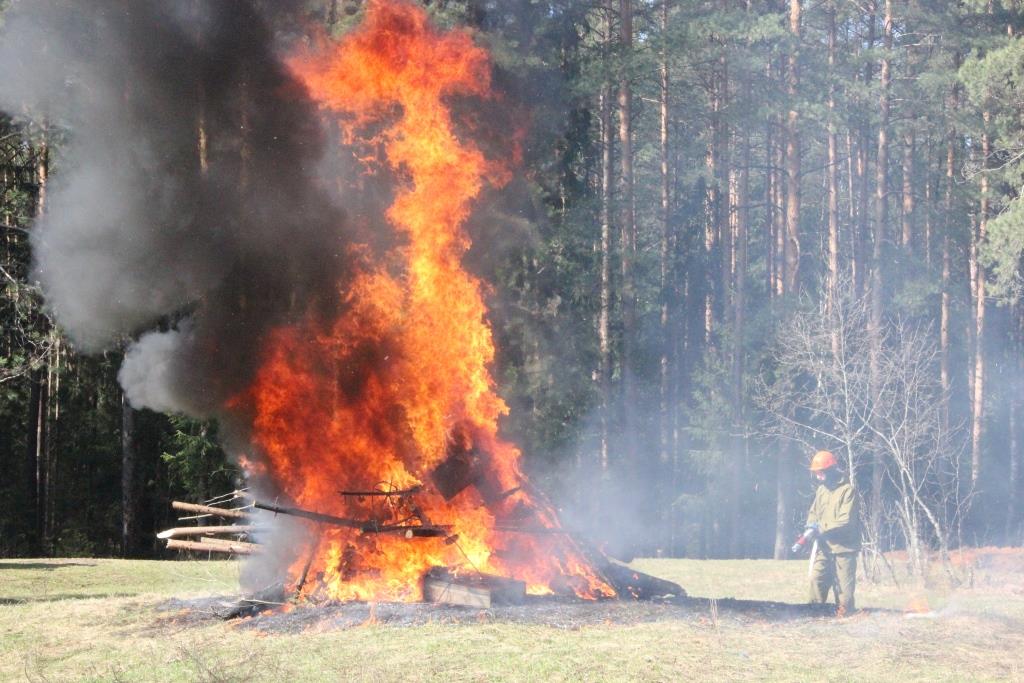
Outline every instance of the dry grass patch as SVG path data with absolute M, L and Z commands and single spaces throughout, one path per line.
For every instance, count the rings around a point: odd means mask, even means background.
M 485 619 L 478 623 L 396 626 L 372 625 L 334 631 L 320 622 L 301 634 L 276 634 L 245 627 L 245 622 L 174 622 L 157 608 L 170 597 L 228 594 L 236 590 L 237 564 L 230 562 L 43 561 L 0 562 L 0 680 L 191 681 L 348 681 L 681 680 L 1010 680 L 1024 678 L 1018 659 L 1024 648 L 1024 593 L 1019 590 L 1023 576 L 1003 565 L 976 569 L 974 588 L 916 587 L 861 583 L 860 605 L 881 609 L 845 619 L 803 618 L 768 623 L 730 612 L 726 602 L 715 610 L 627 625 L 599 624 L 566 629 L 543 624 L 503 623 Z M 636 567 L 680 583 L 694 596 L 801 602 L 807 565 L 802 562 L 743 561 L 640 560 Z M 900 609 L 922 593 L 941 612 L 922 618 L 906 618 Z

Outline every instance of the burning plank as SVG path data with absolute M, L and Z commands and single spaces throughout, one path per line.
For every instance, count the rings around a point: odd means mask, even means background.
M 641 572 L 608 557 L 606 562 L 601 568 L 601 573 L 615 589 L 620 597 L 630 597 L 636 600 L 651 600 L 669 596 L 678 597 L 686 597 L 686 591 L 678 584 Z
M 281 514 L 303 518 L 323 524 L 355 529 L 365 534 L 397 534 L 403 536 L 407 539 L 416 538 L 431 538 L 440 537 L 445 538 L 449 536 L 451 527 L 446 525 L 395 523 L 388 523 L 377 520 L 361 520 L 339 517 L 299 508 L 286 507 L 255 501 L 254 507 Z
M 489 608 L 493 604 L 521 604 L 525 599 L 526 583 L 521 581 L 477 572 L 456 573 L 445 567 L 433 567 L 425 574 L 423 580 L 423 597 L 426 602 L 484 608 Z
M 424 578 L 424 585 L 423 589 L 425 601 L 437 604 L 446 604 L 487 609 L 491 607 L 491 591 L 485 588 L 448 580 L 439 579 L 428 576 Z

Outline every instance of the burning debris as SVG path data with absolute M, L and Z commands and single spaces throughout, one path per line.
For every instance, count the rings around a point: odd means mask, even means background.
M 319 526 L 334 526 L 358 531 L 360 535 L 394 534 L 406 540 L 440 538 L 446 546 L 458 545 L 458 537 L 451 533 L 451 527 L 433 525 L 426 521 L 413 499 L 423 489 L 416 488 L 398 491 L 340 491 L 342 497 L 396 499 L 405 504 L 384 506 L 392 510 L 407 508 L 413 514 L 402 520 L 379 518 L 361 520 L 341 517 L 254 500 L 247 491 L 238 491 L 220 498 L 216 504 L 197 504 L 175 501 L 171 505 L 177 510 L 198 513 L 190 519 L 214 516 L 246 521 L 264 511 L 310 521 Z M 526 582 L 482 572 L 462 562 L 455 566 L 431 566 L 421 575 L 422 600 L 433 603 L 488 608 L 492 605 L 516 605 L 525 602 Z M 159 538 L 167 540 L 167 548 L 174 550 L 248 555 L 258 553 L 262 547 L 257 543 L 239 540 L 269 529 L 268 525 L 235 524 L 172 528 L 159 534 Z M 581 544 L 601 580 L 619 595 L 639 600 L 664 599 L 684 597 L 686 592 L 678 585 L 640 572 L 607 557 L 585 544 Z M 323 602 L 332 598 L 332 592 L 322 571 L 312 578 L 309 571 L 320 551 L 319 535 L 311 546 L 306 560 L 298 577 L 292 585 L 276 584 L 262 590 L 255 596 L 241 599 L 227 615 L 233 617 L 258 611 L 262 606 L 282 604 L 289 593 L 308 602 Z M 536 534 L 546 531 L 568 536 L 567 532 L 558 529 L 540 530 L 506 528 L 501 530 L 510 533 Z M 350 564 L 357 560 L 354 551 L 342 557 L 343 563 Z M 239 508 L 220 507 L 241 499 L 247 504 Z M 572 594 L 567 582 L 557 592 L 565 596 Z M 177 540 L 181 536 L 200 536 L 199 542 Z M 347 580 L 360 578 L 347 571 L 341 571 Z
M 497 577 L 523 582 L 527 595 L 558 594 L 593 599 L 615 595 L 617 585 L 572 534 L 561 533 L 554 507 L 528 484 L 517 446 L 499 437 L 499 420 L 509 412 L 489 371 L 495 352 L 484 296 L 488 286 L 461 266 L 470 243 L 464 227 L 483 189 L 508 183 L 517 154 L 514 130 L 503 154 L 480 141 L 479 117 L 464 112 L 495 105 L 489 57 L 467 31 L 434 28 L 423 9 L 406 0 L 369 0 L 363 24 L 336 43 L 320 36 L 302 43 L 296 2 L 219 2 L 212 0 L 41 2 L 12 9 L 0 75 L 10 82 L 4 95 L 73 129 L 66 173 L 32 235 L 38 278 L 59 321 L 84 350 L 102 350 L 132 335 L 118 379 L 133 406 L 219 419 L 226 446 L 245 471 L 254 501 L 247 510 L 231 512 L 221 504 L 185 510 L 238 522 L 222 532 L 169 529 L 169 547 L 253 556 L 248 566 L 261 585 L 280 583 L 309 598 L 409 601 L 422 599 L 424 577 L 439 567 L 480 587 Z M 265 534 L 250 527 L 265 522 L 257 508 L 280 517 Z

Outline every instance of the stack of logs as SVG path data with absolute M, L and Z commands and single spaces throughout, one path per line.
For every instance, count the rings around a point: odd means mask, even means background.
M 172 500 L 172 509 L 191 514 L 183 517 L 179 517 L 179 521 L 195 520 L 205 522 L 213 519 L 224 520 L 224 524 L 187 526 L 171 528 L 158 534 L 158 538 L 168 541 L 166 547 L 171 550 L 244 555 L 259 553 L 260 545 L 250 540 L 260 527 L 249 523 L 253 504 L 246 491 L 240 490 L 200 504 Z M 245 501 L 241 507 L 224 507 L 237 501 Z
M 158 537 L 167 541 L 167 548 L 175 550 L 244 555 L 258 554 L 262 547 L 251 539 L 262 528 L 250 523 L 256 509 L 308 519 L 320 523 L 356 529 L 363 533 L 381 533 L 398 534 L 410 540 L 423 537 L 445 537 L 457 542 L 458 536 L 449 536 L 449 527 L 432 524 L 421 518 L 419 524 L 397 524 L 337 517 L 313 511 L 279 506 L 257 501 L 246 490 L 239 490 L 201 504 L 173 501 L 172 508 L 191 514 L 178 520 L 231 520 L 227 524 L 177 527 L 161 532 Z M 524 582 L 460 568 L 433 567 L 422 576 L 423 599 L 429 602 L 487 608 L 494 604 L 519 604 L 526 599 Z M 679 585 L 638 571 L 609 557 L 577 537 L 577 542 L 599 575 L 623 598 L 639 600 L 659 599 L 668 596 L 682 597 L 687 594 Z M 342 492 L 342 495 L 368 496 L 387 495 L 413 496 L 419 489 L 397 492 Z M 536 529 L 502 528 L 512 533 L 570 533 L 559 529 Z M 293 589 L 296 594 L 300 592 L 313 557 L 312 552 L 301 578 Z M 240 507 L 226 507 L 240 501 Z

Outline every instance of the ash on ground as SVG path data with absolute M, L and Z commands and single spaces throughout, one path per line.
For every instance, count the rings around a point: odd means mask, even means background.
M 772 622 L 831 617 L 835 615 L 833 606 L 730 599 L 680 598 L 643 601 L 619 600 L 586 600 L 550 597 L 531 597 L 521 605 L 496 605 L 485 609 L 426 603 L 358 602 L 332 602 L 313 605 L 301 603 L 271 606 L 254 614 L 229 620 L 235 627 L 277 634 L 288 634 L 315 631 L 343 630 L 372 624 L 399 627 L 407 627 L 438 624 L 522 623 L 570 630 L 599 625 L 624 625 L 663 621 L 707 621 L 712 614 L 714 619 L 741 623 Z M 223 621 L 238 605 L 237 595 L 187 600 L 171 599 L 158 606 L 162 625 L 201 626 Z

